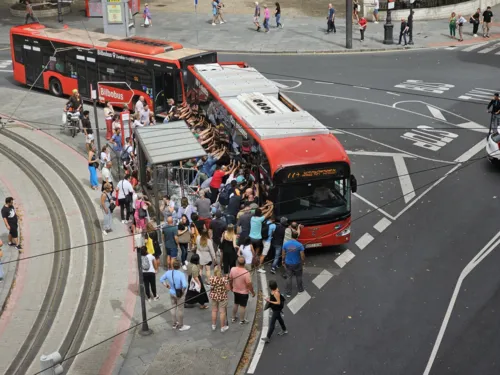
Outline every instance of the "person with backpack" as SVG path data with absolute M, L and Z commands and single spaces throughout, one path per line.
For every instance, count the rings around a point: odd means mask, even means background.
M 276 273 L 276 269 L 281 266 L 281 262 L 282 248 L 284 242 L 285 232 L 288 227 L 288 219 L 285 217 L 281 217 L 280 223 L 276 225 L 271 242 L 271 246 L 273 246 L 275 252 L 274 255 L 274 260 L 271 267 L 271 273 L 274 274 Z
M 158 261 L 153 255 L 148 253 L 146 246 L 140 248 L 141 254 L 141 265 L 144 284 L 146 296 L 149 301 L 155 301 L 159 300 L 159 296 L 157 295 L 156 284 L 156 274 L 158 270 Z M 151 297 L 151 291 L 153 297 Z
M 127 137 L 125 141 L 125 144 L 121 153 L 120 158 L 126 170 L 128 165 L 130 165 L 134 158 L 133 147 L 133 140 L 131 137 Z
M 275 218 L 273 214 L 272 214 L 269 219 L 263 222 L 262 227 L 261 233 L 263 242 L 263 250 L 260 256 L 260 266 L 257 272 L 265 273 L 264 266 L 264 262 L 265 258 L 268 254 L 271 247 L 272 238 L 274 233 L 276 229 Z
M 231 195 L 236 193 L 237 187 L 237 182 L 234 178 L 230 183 L 225 184 L 222 188 L 219 194 L 219 198 L 218 202 L 223 206 L 228 206 L 229 204 L 230 199 Z
M 283 317 L 282 312 L 286 298 L 281 294 L 276 281 L 272 279 L 269 283 L 269 288 L 271 292 L 270 297 L 266 298 L 266 305 L 265 309 L 269 308 L 272 310 L 271 321 L 269 325 L 268 330 L 266 337 L 262 338 L 265 343 L 269 343 L 275 327 L 276 321 L 278 321 L 280 325 L 282 330 L 277 335 L 282 336 L 288 333 Z

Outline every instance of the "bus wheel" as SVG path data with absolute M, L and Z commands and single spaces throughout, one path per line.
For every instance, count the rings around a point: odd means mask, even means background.
M 63 93 L 62 88 L 61 82 L 56 78 L 51 78 L 49 82 L 49 90 L 52 95 L 57 96 L 62 96 Z

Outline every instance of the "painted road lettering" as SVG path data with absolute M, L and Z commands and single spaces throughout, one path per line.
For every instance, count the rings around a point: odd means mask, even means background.
M 450 84 L 440 83 L 427 83 L 420 80 L 407 80 L 400 84 L 394 86 L 394 87 L 423 92 L 441 94 L 456 86 Z
M 413 129 L 411 132 L 407 132 L 400 137 L 414 142 L 413 145 L 427 149 L 435 152 L 439 150 L 451 142 L 459 136 L 457 134 L 442 130 L 433 128 L 429 126 L 425 125 L 419 125 L 417 129 Z

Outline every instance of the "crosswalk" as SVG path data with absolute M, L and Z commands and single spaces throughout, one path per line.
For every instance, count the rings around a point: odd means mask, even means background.
M 0 60 L 0 71 L 11 71 L 12 61 L 10 60 Z
M 474 88 L 467 92 L 463 95 L 459 96 L 458 99 L 472 101 L 477 101 L 481 102 L 488 103 L 492 100 L 494 94 L 500 91 L 499 89 Z
M 485 42 L 469 45 L 461 45 L 455 46 L 445 47 L 446 50 L 456 50 L 461 52 L 470 53 L 486 54 L 495 55 L 500 55 L 500 42 L 496 41 L 492 42 Z

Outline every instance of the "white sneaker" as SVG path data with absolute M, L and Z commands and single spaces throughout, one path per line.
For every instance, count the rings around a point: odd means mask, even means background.
M 212 25 L 217 25 L 214 23 L 212 23 Z
M 190 263 L 186 260 L 185 263 L 186 266 Z
M 215 331 L 217 327 L 215 326 L 217 325 L 212 325 L 211 328 L 212 326 L 212 331 Z
M 221 333 L 222 333 L 226 332 L 229 328 L 229 326 L 226 326 L 221 328 Z
M 183 325 L 182 327 L 177 330 L 182 331 L 186 331 L 190 329 L 191 327 L 187 325 Z
M 224 24 L 225 22 L 224 21 L 220 21 L 220 24 Z
M 258 272 L 262 274 L 265 274 L 266 272 L 263 268 L 259 268 L 261 269 L 258 269 Z
M 187 267 L 188 266 L 184 265 L 182 266 L 183 270 L 187 271 Z
M 123 224 L 127 224 L 129 222 L 127 220 L 123 220 L 121 221 Z
M 374 21 L 374 24 L 378 24 L 379 22 L 378 21 Z
M 160 298 L 160 296 L 156 296 L 155 298 L 154 296 L 154 301 L 158 301 Z
M 102 231 L 103 235 L 107 235 L 108 234 L 106 230 L 104 230 Z
M 476 34 L 473 35 L 474 37 L 478 37 L 478 35 Z

